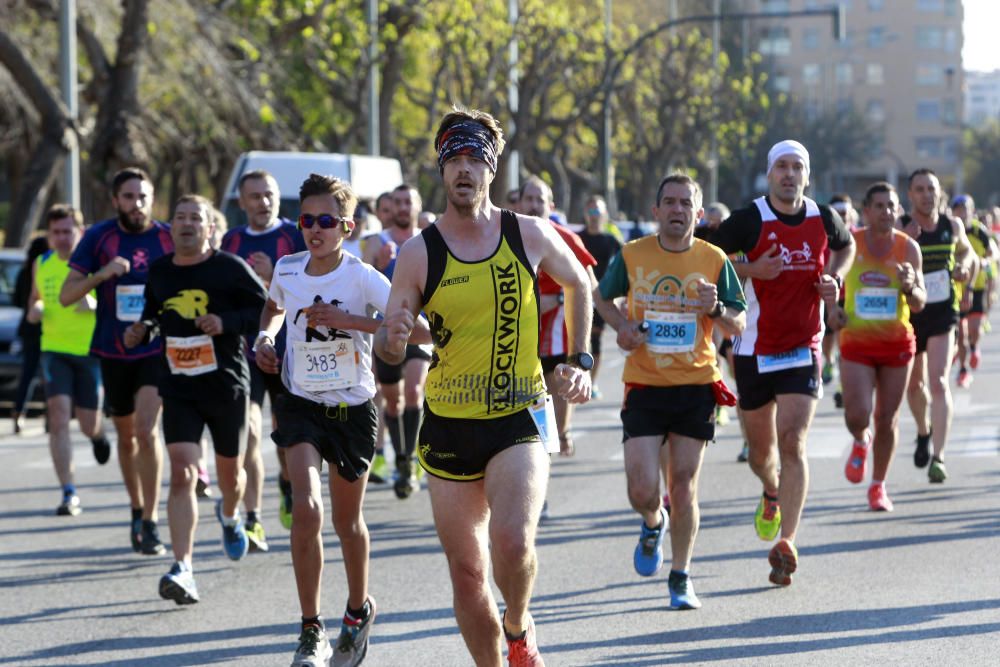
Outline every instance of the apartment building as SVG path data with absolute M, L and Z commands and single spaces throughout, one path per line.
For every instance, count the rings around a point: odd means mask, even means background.
M 969 71 L 965 73 L 966 84 L 965 99 L 965 112 L 964 116 L 966 125 L 970 127 L 979 128 L 991 121 L 1000 121 L 1000 69 L 990 72 L 979 72 Z
M 772 85 L 801 103 L 808 113 L 855 108 L 877 129 L 878 143 L 872 148 L 877 157 L 846 169 L 838 185 L 858 196 L 872 180 L 885 179 L 905 186 L 906 175 L 917 167 L 932 167 L 940 176 L 945 187 L 961 186 L 961 145 L 964 79 L 961 56 L 963 9 L 961 0 L 839 0 L 846 9 L 846 40 L 835 41 L 831 17 L 755 19 L 749 27 L 751 44 L 762 54 L 772 74 Z M 733 3 L 745 11 L 779 13 L 828 7 L 838 0 L 737 0 Z

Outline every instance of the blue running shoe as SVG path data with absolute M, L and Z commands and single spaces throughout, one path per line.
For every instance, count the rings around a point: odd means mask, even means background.
M 163 599 L 172 600 L 179 605 L 195 604 L 200 600 L 192 571 L 186 568 L 182 568 L 181 564 L 175 562 L 167 574 L 162 577 L 159 583 L 159 594 Z
M 663 553 L 662 546 L 668 522 L 666 511 L 661 506 L 660 513 L 660 523 L 658 528 L 652 530 L 646 526 L 644 520 L 641 524 L 641 534 L 634 552 L 634 566 L 637 573 L 642 576 L 653 576 L 663 565 Z
M 236 525 L 227 525 L 224 520 L 222 514 L 222 502 L 221 500 L 216 503 L 216 515 L 223 529 L 222 542 L 224 553 L 232 560 L 237 561 L 243 558 L 247 553 L 249 549 L 249 538 L 246 533 L 243 522 L 239 520 L 238 514 Z
M 670 594 L 670 608 L 678 610 L 686 610 L 699 609 L 701 605 L 700 601 L 695 593 L 690 577 L 687 573 L 671 570 L 668 579 L 668 587 Z

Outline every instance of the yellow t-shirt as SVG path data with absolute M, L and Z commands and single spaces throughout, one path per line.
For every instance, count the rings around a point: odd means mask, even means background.
M 61 260 L 56 252 L 50 250 L 36 259 L 35 279 L 38 292 L 43 303 L 41 347 L 42 351 L 84 356 L 89 354 L 91 341 L 96 324 L 96 313 L 92 310 L 86 310 L 81 307 L 82 303 L 65 307 L 60 304 L 59 293 L 70 270 L 67 260 Z M 89 296 L 95 298 L 93 290 Z

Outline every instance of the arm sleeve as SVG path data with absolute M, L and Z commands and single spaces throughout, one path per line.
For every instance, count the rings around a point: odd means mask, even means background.
M 95 228 L 86 231 L 82 238 L 70 257 L 69 264 L 70 268 L 76 270 L 85 275 L 89 275 L 98 271 L 101 267 L 97 265 L 97 259 L 94 246 L 96 237 Z
M 741 311 L 746 311 L 746 302 L 740 281 L 731 262 L 728 258 L 724 258 L 724 263 L 720 270 L 717 282 L 718 299 L 727 307 Z
M 279 261 L 275 264 L 272 279 L 268 291 L 268 297 L 280 308 L 284 309 L 284 296 L 281 284 L 280 275 L 278 270 L 278 266 L 281 262 L 280 258 Z
M 629 283 L 626 263 L 625 263 L 622 251 L 618 251 L 612 259 L 606 271 L 599 284 L 600 293 L 602 298 L 606 300 L 611 300 L 618 297 L 628 295 Z
M 707 241 L 720 248 L 727 255 L 750 252 L 757 243 L 761 227 L 759 216 L 753 208 L 734 211 L 732 215 L 720 224 L 718 228 L 708 236 Z
M 249 336 L 257 332 L 259 325 L 261 313 L 266 301 L 267 293 L 260 279 L 245 262 L 238 258 L 233 257 L 232 268 L 228 269 L 237 279 L 237 309 L 219 315 L 223 323 L 223 331 L 227 333 L 237 333 Z
M 850 245 L 852 241 L 852 237 L 839 213 L 827 206 L 821 206 L 820 209 L 822 220 L 829 239 L 829 246 L 831 250 L 838 251 Z

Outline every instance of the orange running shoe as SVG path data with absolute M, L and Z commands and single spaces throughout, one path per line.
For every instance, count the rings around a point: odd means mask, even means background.
M 871 438 L 867 432 L 863 436 L 864 440 L 860 442 L 856 440 L 853 443 L 852 449 L 845 466 L 845 476 L 850 483 L 857 484 L 862 482 L 865 476 L 869 447 Z
M 796 571 L 798 558 L 797 550 L 792 542 L 783 537 L 771 550 L 769 554 L 769 562 L 772 568 L 769 578 L 770 583 L 786 587 L 792 583 L 792 574 Z
M 872 484 L 868 491 L 868 498 L 871 511 L 880 511 L 889 512 L 893 511 L 894 507 L 886 492 L 884 483 L 880 484 Z
M 504 633 L 508 646 L 508 666 L 513 667 L 544 667 L 544 662 L 538 650 L 533 619 L 529 614 L 527 618 L 527 626 L 522 636 L 518 638 L 512 638 L 504 629 Z

